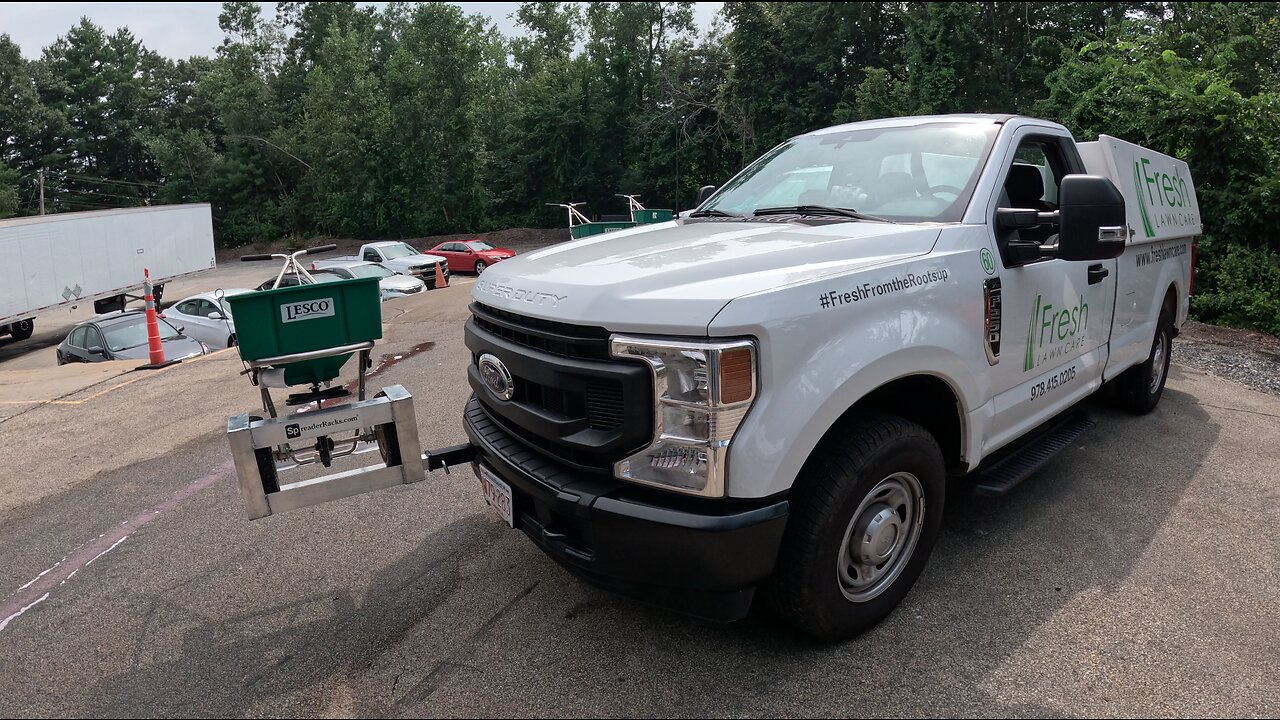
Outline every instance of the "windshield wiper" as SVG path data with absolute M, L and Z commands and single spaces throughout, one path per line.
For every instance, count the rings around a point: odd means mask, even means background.
M 716 209 L 710 209 L 708 210 L 691 212 L 687 217 L 737 217 L 737 215 Z
M 888 219 L 859 212 L 853 209 L 833 207 L 820 205 L 800 205 L 794 206 L 761 208 L 754 211 L 755 215 L 799 214 L 804 215 L 832 215 L 861 220 L 868 220 L 896 224 L 894 221 Z

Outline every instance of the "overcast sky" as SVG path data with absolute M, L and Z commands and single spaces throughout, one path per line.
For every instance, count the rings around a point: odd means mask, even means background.
M 27 58 L 39 57 L 42 48 L 51 44 L 85 15 L 109 32 L 126 25 L 146 47 L 170 58 L 183 58 L 198 54 L 211 55 L 223 38 L 217 23 L 221 2 L 172 3 L 164 2 L 140 3 L 62 3 L 0 2 L 0 34 L 7 33 L 22 49 Z M 492 19 L 500 31 L 510 36 L 518 32 L 512 16 L 520 3 L 514 2 L 457 2 L 466 13 L 480 13 Z M 696 4 L 695 21 L 701 30 L 708 29 L 722 2 L 700 2 Z M 274 3 L 260 3 L 271 13 Z M 387 3 L 363 3 L 382 7 Z

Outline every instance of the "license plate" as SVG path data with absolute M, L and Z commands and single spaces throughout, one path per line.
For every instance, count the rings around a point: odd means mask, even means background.
M 485 501 L 506 523 L 510 527 L 514 527 L 512 491 L 510 486 L 483 465 L 479 465 L 479 477 L 482 491 Z

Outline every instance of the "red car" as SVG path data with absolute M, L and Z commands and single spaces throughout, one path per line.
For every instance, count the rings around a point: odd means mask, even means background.
M 478 274 L 483 272 L 485 268 L 497 262 L 514 256 L 516 252 L 503 248 L 496 248 L 480 240 L 444 242 L 425 252 L 446 258 L 450 273 L 461 271 L 472 271 Z

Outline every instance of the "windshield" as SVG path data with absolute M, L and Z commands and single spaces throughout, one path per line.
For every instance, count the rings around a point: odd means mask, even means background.
M 367 278 L 374 277 L 379 279 L 393 276 L 395 273 L 379 265 L 374 264 L 352 267 L 351 266 L 350 271 L 356 278 Z
M 102 327 L 104 333 L 107 346 L 111 351 L 116 352 L 143 345 L 148 342 L 148 338 L 145 317 L 139 316 L 128 321 Z M 158 320 L 161 341 L 166 340 L 179 336 L 178 331 L 166 321 Z
M 398 243 L 392 245 L 382 246 L 380 249 L 383 255 L 387 259 L 396 259 L 420 254 L 417 250 L 404 243 Z
M 794 138 L 777 146 L 732 179 L 698 210 L 748 216 L 763 208 L 817 205 L 854 210 L 897 221 L 959 222 L 999 127 L 995 124 L 939 123 L 912 126 L 867 128 Z
M 482 241 L 474 241 L 465 244 L 470 248 L 478 252 L 492 250 L 496 248 Z

